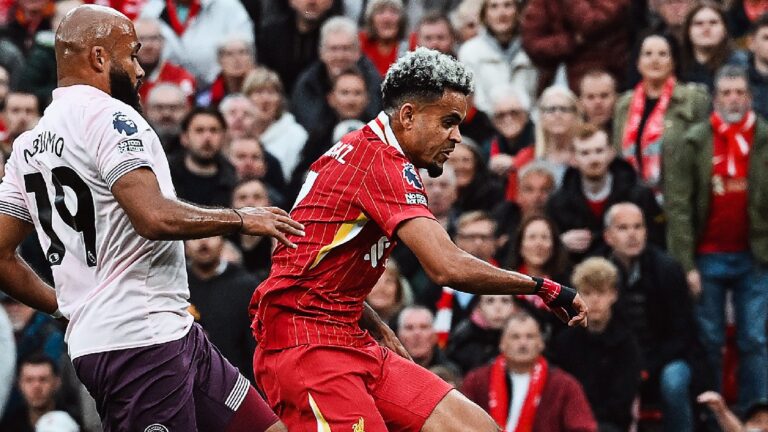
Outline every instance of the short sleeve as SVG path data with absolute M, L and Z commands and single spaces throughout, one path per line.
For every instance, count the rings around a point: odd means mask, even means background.
M 110 189 L 121 176 L 135 169 L 143 167 L 152 168 L 154 164 L 152 160 L 152 148 L 158 138 L 149 126 L 135 110 L 122 108 L 118 106 L 108 106 L 101 110 L 94 118 L 95 125 L 93 139 L 97 142 L 96 165 L 99 173 Z
M 401 157 L 397 157 L 385 150 L 380 150 L 374 155 L 372 163 L 364 176 L 357 200 L 362 210 L 382 228 L 388 237 L 392 237 L 399 224 L 406 220 L 419 217 L 435 218 L 427 206 L 427 200 L 422 180 L 414 165 Z
M 5 175 L 0 183 L 0 213 L 11 216 L 29 223 L 34 223 L 25 200 L 25 189 L 23 185 L 23 181 L 20 177 L 16 168 L 17 163 L 14 156 L 20 152 L 15 152 L 6 165 L 5 170 Z

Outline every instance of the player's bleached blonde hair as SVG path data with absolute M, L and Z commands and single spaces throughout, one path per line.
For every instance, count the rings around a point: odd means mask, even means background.
M 579 292 L 586 291 L 616 290 L 616 285 L 618 281 L 618 271 L 615 265 L 606 259 L 601 257 L 593 257 L 585 260 L 574 268 L 574 271 L 571 279 L 574 286 Z
M 391 113 L 407 101 L 434 101 L 442 97 L 446 89 L 457 91 L 469 96 L 474 89 L 472 72 L 464 65 L 452 57 L 424 47 L 419 47 L 414 51 L 410 52 L 402 57 L 394 64 L 389 69 L 382 84 L 382 96 L 384 108 L 387 112 Z

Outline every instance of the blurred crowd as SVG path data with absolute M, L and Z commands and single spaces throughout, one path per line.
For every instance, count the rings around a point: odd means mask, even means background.
M 431 211 L 461 249 L 494 265 L 574 286 L 590 306 L 589 327 L 571 329 L 555 320 L 536 296 L 475 296 L 431 283 L 413 253 L 398 245 L 367 301 L 393 328 L 416 362 L 434 371 L 484 408 L 506 431 L 768 431 L 768 121 L 768 0 L 185 0 L 0 0 L 0 174 L 16 137 L 35 126 L 56 87 L 55 28 L 66 12 L 85 2 L 114 7 L 133 19 L 142 47 L 137 57 L 146 74 L 140 89 L 144 114 L 164 144 L 179 199 L 207 206 L 277 206 L 290 209 L 312 164 L 346 133 L 364 126 L 381 110 L 380 84 L 389 66 L 405 53 L 421 45 L 456 57 L 473 71 L 476 85 L 461 129 L 462 137 L 440 178 L 422 175 Z M 3 295 L 0 324 L 0 431 L 100 431 L 93 403 L 74 375 L 64 345 L 64 328 L 53 319 Z M 225 356 L 252 381 L 253 342 L 246 311 L 253 289 L 270 273 L 271 239 L 238 235 L 186 241 L 191 312 Z M 51 281 L 50 270 L 34 234 L 20 247 L 20 253 L 44 279 Z

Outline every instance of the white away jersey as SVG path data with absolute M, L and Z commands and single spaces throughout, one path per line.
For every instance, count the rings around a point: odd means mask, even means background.
M 14 142 L 12 155 L 6 167 L 6 174 L 0 186 L 0 212 L 34 223 L 42 248 L 52 268 L 60 311 L 70 320 L 66 336 L 72 358 L 91 353 L 150 345 L 179 339 L 188 331 L 193 319 L 187 311 L 189 294 L 182 241 L 151 241 L 139 236 L 109 189 L 124 173 L 142 167 L 153 169 L 164 196 L 175 197 L 167 160 L 157 136 L 147 123 L 134 109 L 92 86 L 76 85 L 54 90 L 52 102 L 35 128 L 23 134 Z

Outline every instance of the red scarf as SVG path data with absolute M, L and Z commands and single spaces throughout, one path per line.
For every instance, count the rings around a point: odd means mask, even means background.
M 179 19 L 177 12 L 176 4 L 175 0 L 166 0 L 166 9 L 169 19 L 169 23 L 177 35 L 181 36 L 184 32 L 191 21 L 198 13 L 200 11 L 201 5 L 199 0 L 193 0 L 189 8 L 186 20 L 182 23 Z
M 443 287 L 441 296 L 436 304 L 436 312 L 433 326 L 437 336 L 438 342 L 438 346 L 442 348 L 446 347 L 450 335 L 453 312 L 453 306 L 454 298 L 453 289 L 447 287 Z
M 747 176 L 749 152 L 754 138 L 756 119 L 756 115 L 751 111 L 746 114 L 739 122 L 730 124 L 725 122 L 716 111 L 711 114 L 710 119 L 713 131 L 713 148 L 726 148 L 725 160 L 725 164 L 714 163 L 714 173 L 725 177 L 736 178 L 743 178 Z
M 651 113 L 645 122 L 640 141 L 642 160 L 642 172 L 640 172 L 642 179 L 654 186 L 658 183 L 661 167 L 661 148 L 664 129 L 664 118 L 676 84 L 676 79 L 670 76 L 664 84 L 659 100 Z M 646 99 L 645 87 L 641 81 L 635 88 L 629 108 L 629 112 L 623 137 L 622 146 L 624 158 L 639 172 L 640 165 L 637 159 L 636 145 L 637 145 L 640 124 L 644 111 Z
M 510 393 L 507 387 L 507 375 L 506 360 L 503 354 L 497 357 L 491 366 L 489 392 L 489 405 L 490 415 L 502 429 L 506 428 L 510 406 Z M 540 356 L 530 372 L 531 376 L 527 392 L 516 427 L 514 432 L 532 432 L 536 411 L 540 402 L 548 372 L 548 364 L 544 358 Z M 512 389 L 512 391 L 521 391 L 521 389 Z

